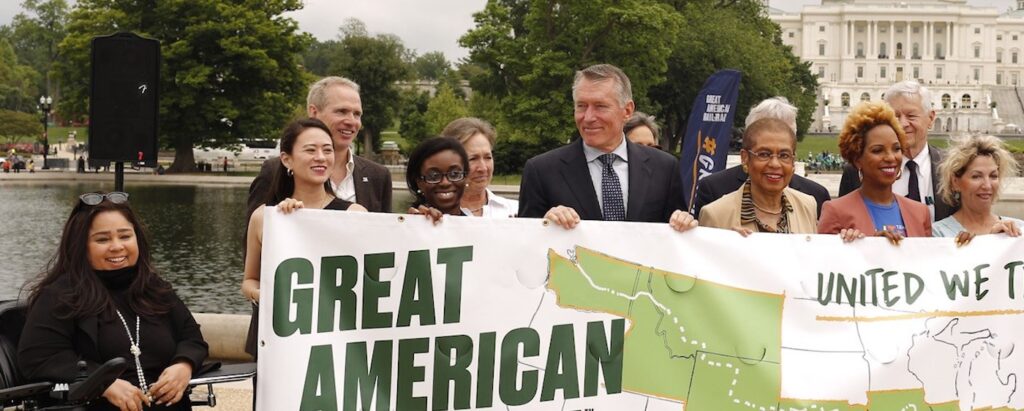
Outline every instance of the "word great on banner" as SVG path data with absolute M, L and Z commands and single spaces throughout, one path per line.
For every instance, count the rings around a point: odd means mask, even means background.
M 1024 242 L 1002 236 L 980 236 L 964 248 L 949 239 L 906 239 L 898 248 L 876 238 L 844 245 L 836 236 L 759 235 L 743 238 L 731 231 L 700 228 L 680 235 L 663 224 L 585 222 L 570 232 L 528 219 L 497 220 L 449 217 L 436 228 L 424 220 L 301 209 L 288 216 L 267 212 L 263 260 L 258 399 L 258 410 L 415 410 L 500 409 L 517 405 L 533 410 L 799 410 L 1024 409 L 1024 394 L 1018 393 L 1018 377 L 1024 370 L 1024 331 L 1020 330 Z

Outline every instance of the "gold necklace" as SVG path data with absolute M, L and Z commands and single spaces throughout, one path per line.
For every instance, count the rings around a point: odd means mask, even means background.
M 758 205 L 755 201 L 751 200 L 752 205 L 758 210 L 769 215 L 781 215 L 783 210 L 781 206 L 780 207 L 778 211 L 775 211 L 767 210 Z

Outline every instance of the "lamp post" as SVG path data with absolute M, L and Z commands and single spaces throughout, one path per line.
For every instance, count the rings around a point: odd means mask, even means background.
M 41 96 L 39 100 L 39 108 L 42 113 L 41 121 L 44 127 L 44 161 L 42 169 L 49 169 L 47 158 L 49 150 L 48 139 L 48 117 L 52 107 L 52 98 L 49 96 Z

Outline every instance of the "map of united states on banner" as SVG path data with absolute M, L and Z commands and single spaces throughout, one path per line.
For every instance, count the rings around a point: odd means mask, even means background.
M 968 246 L 957 248 L 952 239 L 907 239 L 897 247 L 874 237 L 845 245 L 835 236 L 755 235 L 745 239 L 730 231 L 701 228 L 677 234 L 665 224 L 585 222 L 569 231 L 531 219 L 447 218 L 435 227 L 422 217 L 302 210 L 289 216 L 267 212 L 262 271 L 258 410 L 335 410 L 498 409 L 563 410 L 955 410 L 1024 408 L 1024 397 L 1018 393 L 1018 376 L 1024 368 L 1024 352 L 1020 351 L 1024 260 L 1022 242 L 999 235 L 978 237 Z

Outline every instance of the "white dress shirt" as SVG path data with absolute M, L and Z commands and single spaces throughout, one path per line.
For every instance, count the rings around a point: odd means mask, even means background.
M 628 178 L 629 169 L 628 162 L 628 152 L 624 133 L 619 145 L 610 154 L 616 154 L 617 158 L 613 165 L 613 169 L 618 176 L 622 194 L 624 209 L 628 208 L 629 181 Z M 602 175 L 604 164 L 598 158 L 606 153 L 598 149 L 589 146 L 584 143 L 583 149 L 599 204 L 603 212 L 602 183 Z

